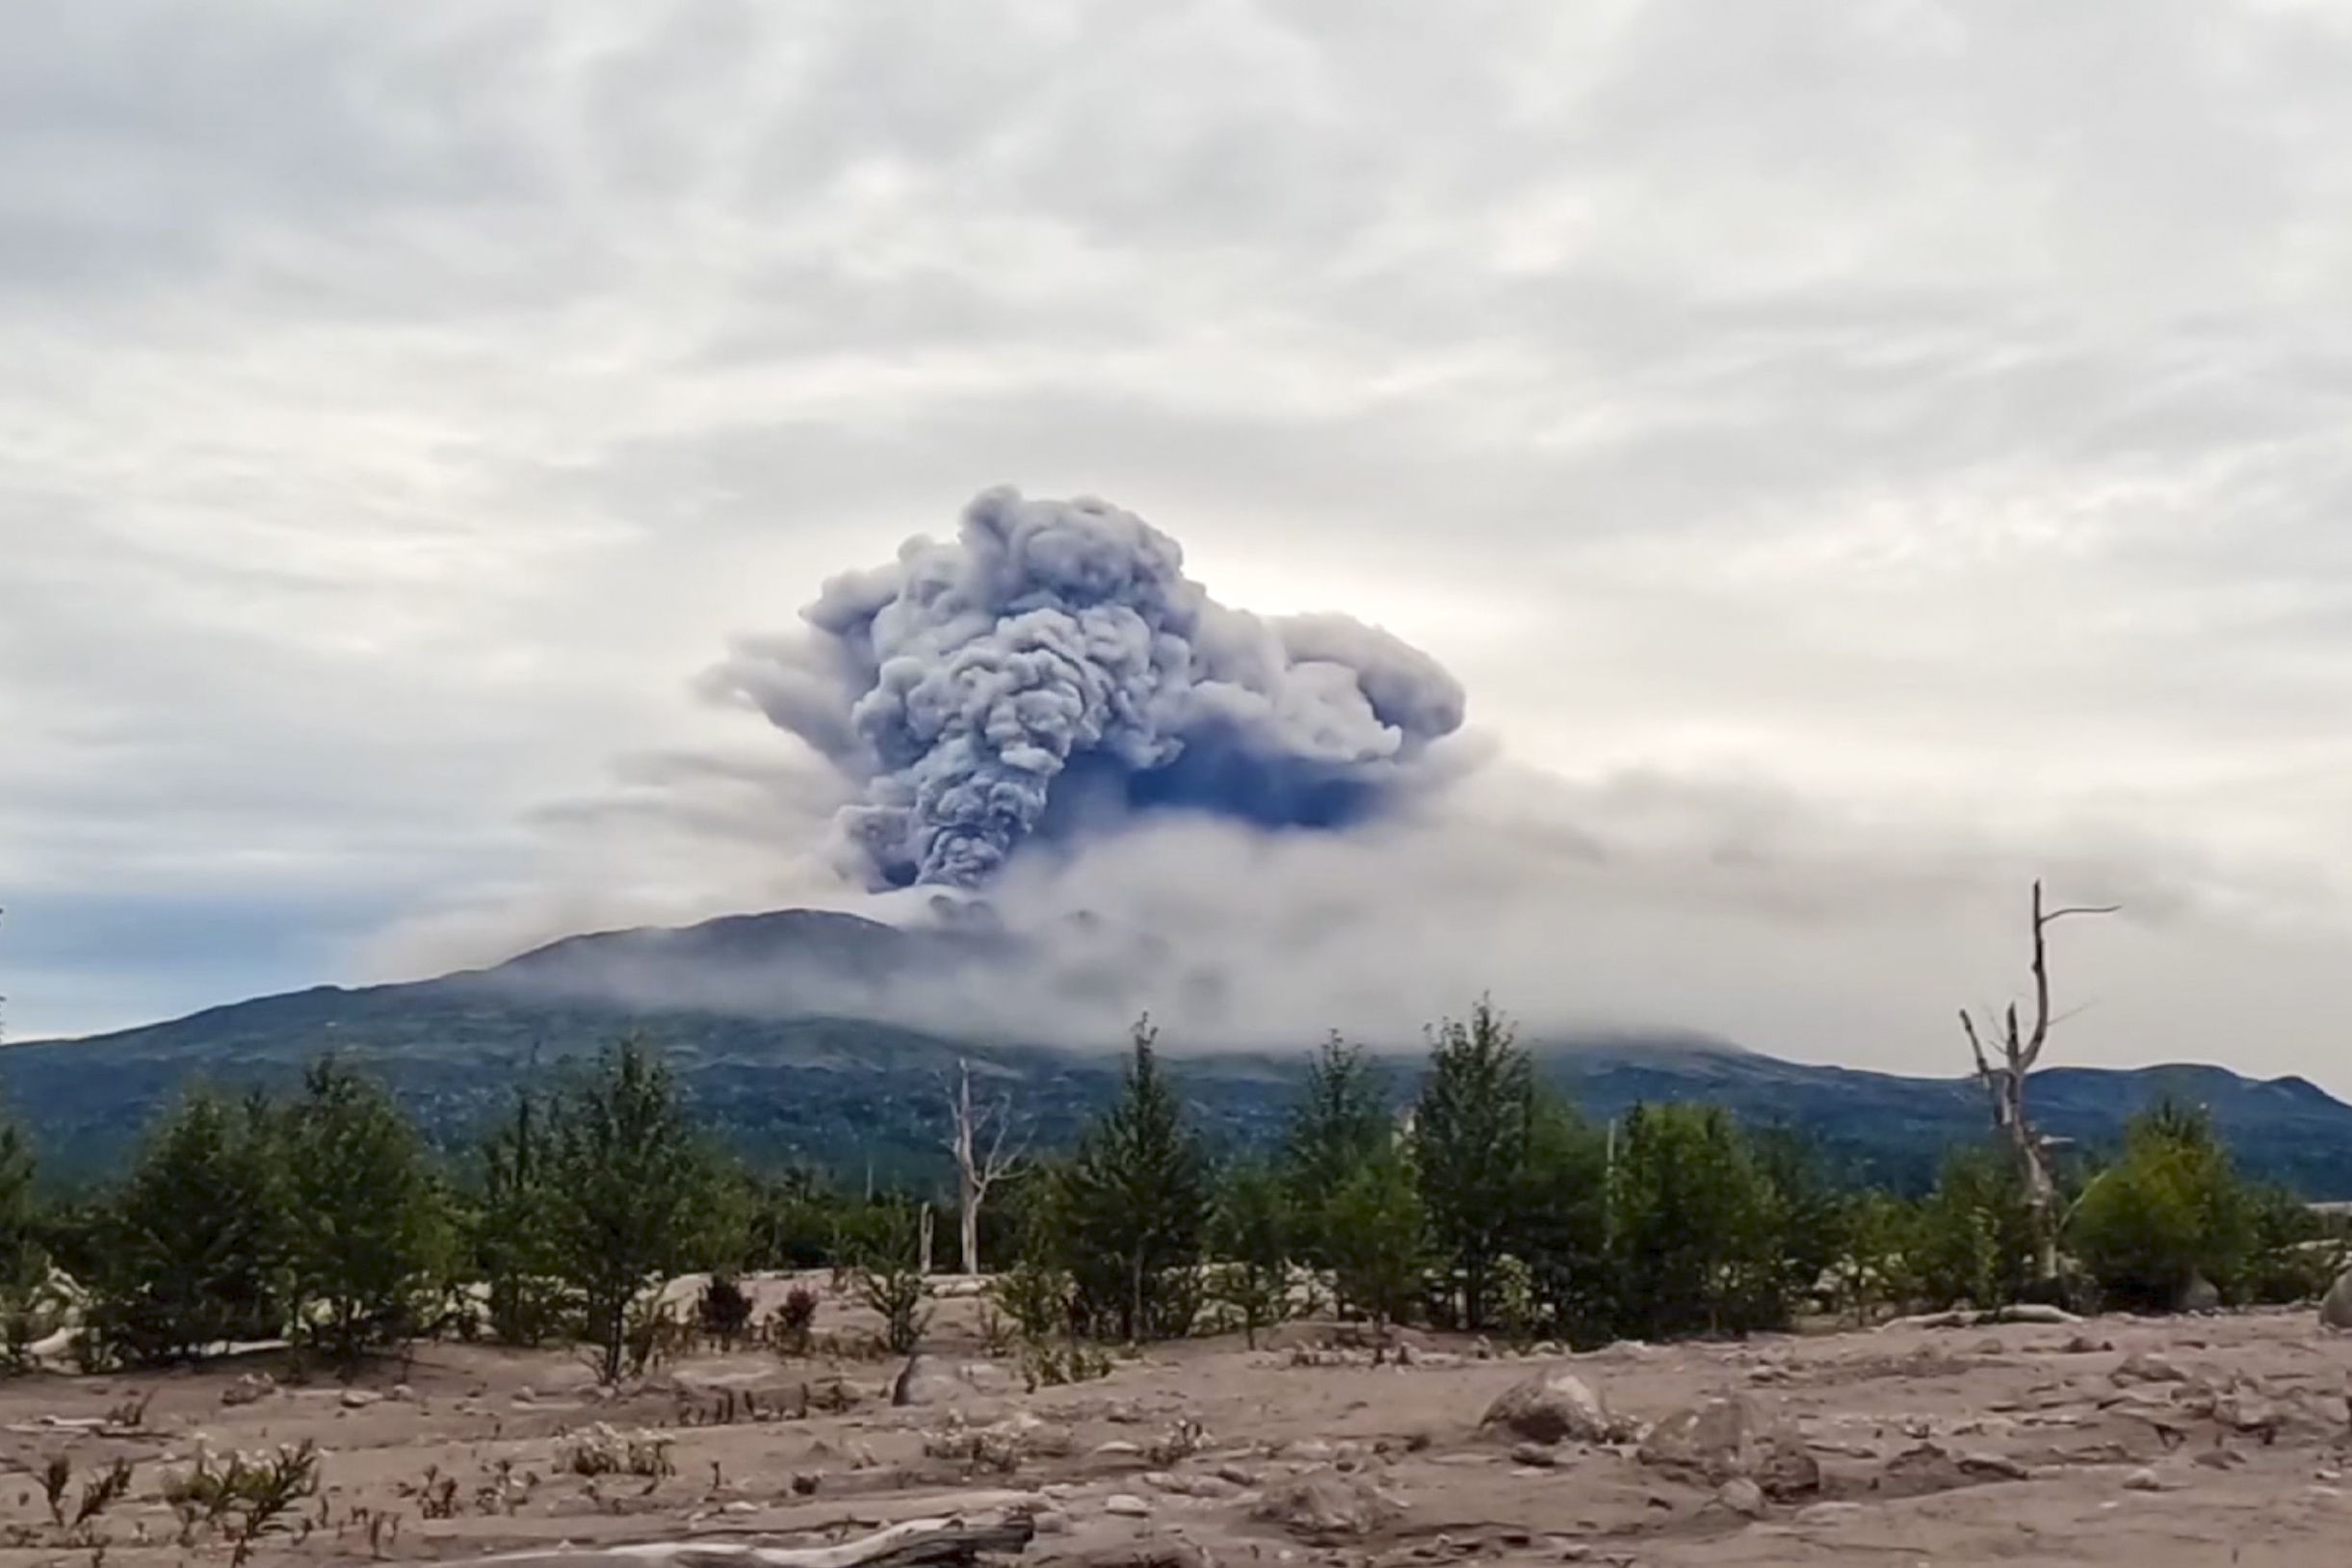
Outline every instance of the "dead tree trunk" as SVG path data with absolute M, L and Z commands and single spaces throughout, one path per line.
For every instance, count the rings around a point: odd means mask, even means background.
M 2066 906 L 2045 910 L 2042 883 L 2036 879 L 2031 893 L 2031 971 L 2034 988 L 2034 1010 L 2030 1030 L 2023 1029 L 2018 1005 L 2012 1000 L 1998 1022 L 1988 1014 L 1983 1032 L 1967 1008 L 1960 1011 L 1960 1019 L 1972 1048 L 1976 1075 L 1988 1093 L 1997 1133 L 2009 1144 L 2025 1184 L 2035 1235 L 2037 1275 L 2045 1281 L 2056 1275 L 2055 1186 L 2045 1142 L 2032 1126 L 2025 1108 L 2026 1081 L 2041 1058 L 2052 1023 L 2046 940 L 2047 927 L 2069 915 L 2114 913 L 2120 905 Z M 1993 1052 L 1987 1050 L 1986 1034 L 1993 1034 Z
M 957 1081 L 949 1097 L 953 1130 L 948 1143 L 957 1168 L 960 1267 L 966 1276 L 980 1273 L 979 1219 L 992 1186 L 1018 1167 L 1023 1151 L 1006 1148 L 1010 1126 L 1009 1106 L 1002 1100 L 992 1106 L 975 1108 L 968 1059 L 958 1059 Z

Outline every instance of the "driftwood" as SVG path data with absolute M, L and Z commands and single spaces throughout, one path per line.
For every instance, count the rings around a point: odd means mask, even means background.
M 1898 1318 L 1880 1325 L 1880 1332 L 1908 1329 L 1959 1328 L 2017 1323 L 2061 1326 L 2078 1324 L 2086 1320 L 2055 1306 L 2031 1303 L 2021 1303 L 2005 1307 L 1980 1311 L 1956 1310 Z
M 701 1540 L 673 1540 L 614 1546 L 523 1552 L 468 1559 L 455 1568 L 969 1568 L 982 1554 L 1020 1554 L 1034 1539 L 1035 1526 L 1030 1514 L 1015 1512 L 994 1520 L 968 1523 L 960 1518 L 927 1518 L 904 1521 L 866 1536 L 825 1547 L 780 1548 Z

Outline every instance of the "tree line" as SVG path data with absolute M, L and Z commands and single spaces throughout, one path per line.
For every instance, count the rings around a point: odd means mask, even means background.
M 0 1330 L 16 1365 L 62 1321 L 71 1278 L 75 1356 L 93 1369 L 196 1361 L 232 1342 L 279 1339 L 340 1365 L 428 1335 L 486 1336 L 512 1346 L 586 1343 L 610 1379 L 644 1358 L 659 1286 L 686 1272 L 713 1274 L 698 1310 L 722 1332 L 742 1330 L 744 1272 L 829 1267 L 853 1279 L 902 1349 L 921 1336 L 933 1209 L 956 1219 L 960 1252 L 994 1267 L 994 1301 L 1032 1345 L 1142 1342 L 1227 1326 L 1250 1333 L 1301 1311 L 1571 1344 L 1779 1329 L 1815 1311 L 1866 1320 L 1895 1309 L 2048 1299 L 2145 1308 L 2299 1299 L 2324 1290 L 2341 1252 L 2290 1193 L 2243 1181 L 2207 1115 L 2166 1105 L 2137 1119 L 2114 1160 L 2056 1170 L 2046 1194 L 2001 1141 L 1952 1151 L 1933 1190 L 1918 1201 L 1835 1184 L 1800 1133 L 1746 1126 L 1712 1105 L 1659 1103 L 1598 1124 L 1542 1083 L 1504 1017 L 1485 1003 L 1435 1029 L 1416 1093 L 1395 1112 L 1384 1060 L 1334 1037 L 1314 1058 L 1276 1148 L 1219 1152 L 1197 1130 L 1146 1021 L 1131 1039 L 1120 1095 L 1067 1150 L 1022 1159 L 995 1135 L 977 1143 L 968 1076 L 951 1100 L 958 1175 L 952 1194 L 842 1192 L 814 1173 L 757 1174 L 703 1135 L 656 1048 L 632 1038 L 518 1096 L 466 1160 L 438 1160 L 379 1084 L 329 1056 L 288 1096 L 195 1090 L 148 1129 L 127 1171 L 107 1188 L 42 1203 L 24 1131 L 0 1122 Z

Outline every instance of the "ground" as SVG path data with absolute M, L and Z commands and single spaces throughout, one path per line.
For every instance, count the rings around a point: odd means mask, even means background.
M 325 1374 L 298 1383 L 274 1354 L 155 1377 L 36 1374 L 0 1387 L 0 1563 L 226 1564 L 232 1531 L 199 1526 L 189 1545 L 163 1489 L 197 1457 L 315 1441 L 324 1490 L 253 1546 L 255 1563 L 443 1559 L 548 1547 L 687 1538 L 792 1544 L 833 1542 L 903 1518 L 1031 1509 L 1040 1522 L 1031 1563 L 1385 1565 L 1503 1561 L 1676 1565 L 2085 1563 L 2155 1568 L 2339 1566 L 2352 1559 L 2351 1338 L 2325 1333 L 2308 1311 L 1988 1327 L 1911 1327 L 1520 1357 L 1465 1343 L 1423 1340 L 1408 1366 L 1380 1365 L 1298 1323 L 1255 1351 L 1232 1337 L 1155 1348 L 1097 1380 L 1028 1391 L 1014 1357 L 986 1357 L 973 1302 L 950 1301 L 936 1320 L 915 1406 L 890 1403 L 898 1359 L 786 1358 L 763 1349 L 684 1354 L 621 1391 L 601 1390 L 579 1356 L 435 1344 L 342 1383 Z M 1774 1498 L 1645 1459 L 1638 1432 L 1696 1400 L 1728 1395 L 1816 1461 Z M 1618 1440 L 1535 1448 L 1479 1426 L 1495 1398 L 1523 1378 L 1570 1372 L 1605 1400 L 1624 1428 Z M 70 1524 L 83 1488 L 118 1458 L 132 1461 L 129 1492 L 77 1530 Z M 624 1473 L 584 1477 L 571 1459 L 602 1424 Z M 44 1499 L 41 1472 L 60 1454 L 71 1464 L 60 1527 Z M 855 1311 L 828 1301 L 820 1327 L 855 1331 Z

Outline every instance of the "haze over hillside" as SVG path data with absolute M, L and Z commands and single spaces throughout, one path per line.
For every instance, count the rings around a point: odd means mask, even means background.
M 285 1084 L 315 1052 L 333 1048 L 384 1076 L 440 1141 L 455 1146 L 480 1129 L 517 1086 L 626 1030 L 643 1030 L 671 1054 L 703 1118 L 755 1160 L 818 1163 L 852 1179 L 869 1168 L 928 1178 L 939 1168 L 943 1081 L 964 1056 L 1010 1097 L 1043 1142 L 1059 1142 L 1112 1096 L 1120 1064 L 1116 1030 L 1083 1049 L 1038 1043 L 1014 1032 L 918 1028 L 875 1019 L 874 1004 L 941 985 L 941 995 L 978 996 L 988 983 L 1028 985 L 1035 954 L 971 914 L 950 928 L 905 930 L 833 912 L 791 910 L 723 919 L 682 929 L 635 929 L 568 938 L 495 966 L 414 983 L 350 989 L 327 986 L 220 1007 L 174 1021 L 84 1040 L 36 1042 L 0 1051 L 0 1091 L 30 1122 L 53 1169 L 91 1171 L 117 1160 L 143 1120 L 192 1082 Z M 1594 1115 L 1614 1115 L 1637 1101 L 1695 1098 L 1721 1102 L 1754 1122 L 1805 1128 L 1842 1170 L 1914 1187 L 1925 1182 L 1946 1146 L 1986 1136 L 1986 1106 L 1974 1084 L 1785 1062 L 1706 1035 L 1626 1032 L 1529 1036 L 1544 1073 Z M 2258 1084 L 2212 1066 L 2122 1070 L 2057 1067 L 2035 1079 L 2036 1117 L 2051 1134 L 2095 1144 L 2113 1141 L 2127 1116 L 2167 1094 L 2208 1105 L 2251 1170 L 2292 1182 L 2313 1197 L 2352 1197 L 2352 1110 L 2298 1078 Z M 1314 1036 L 1267 1036 L 1251 1049 L 1186 1050 L 1182 1037 L 1166 1039 L 1184 1088 L 1215 1137 L 1244 1142 L 1274 1137 Z M 1394 1053 L 1392 1088 L 1408 1093 L 1418 1063 L 1410 1051 Z

